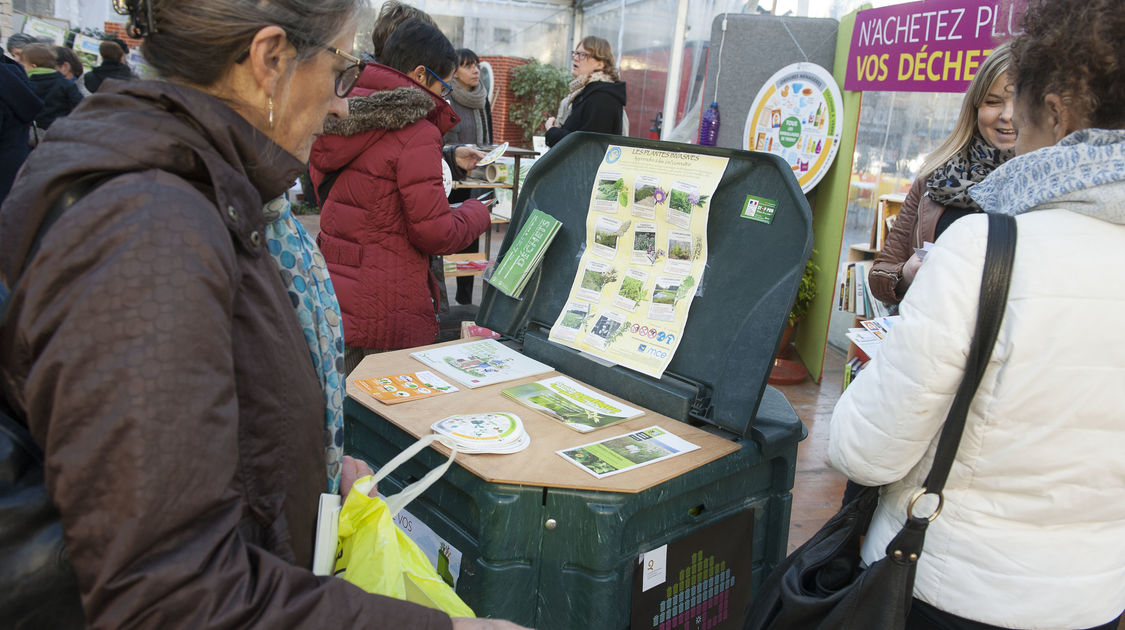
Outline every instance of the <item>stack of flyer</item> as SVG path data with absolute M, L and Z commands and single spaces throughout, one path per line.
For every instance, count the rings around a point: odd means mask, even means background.
M 882 343 L 893 327 L 902 317 L 901 316 L 880 317 L 870 320 L 864 320 L 860 321 L 861 328 L 850 328 L 845 335 L 872 360 L 879 352 Z
M 501 391 L 503 395 L 521 404 L 562 422 L 567 426 L 581 432 L 588 432 L 643 415 L 643 410 L 633 408 L 597 393 L 566 377 L 560 376 L 507 388 Z
M 495 413 L 460 414 L 448 417 L 434 423 L 431 427 L 435 433 L 447 437 L 456 444 L 458 451 L 470 454 L 504 454 L 522 451 L 530 445 L 530 437 L 526 432 L 519 417 L 512 413 L 494 412 Z
M 412 373 L 391 375 L 380 377 L 354 380 L 355 384 L 383 404 L 394 404 L 459 391 L 457 387 L 450 384 L 431 372 L 425 370 Z
M 532 272 L 538 267 L 549 245 L 561 227 L 561 221 L 536 209 L 530 215 L 522 227 L 493 274 L 485 280 L 508 296 L 517 297 L 524 289 Z
M 524 356 L 493 339 L 483 340 L 433 348 L 412 353 L 411 356 L 440 372 L 471 388 L 489 385 L 548 372 L 554 370 L 549 366 Z

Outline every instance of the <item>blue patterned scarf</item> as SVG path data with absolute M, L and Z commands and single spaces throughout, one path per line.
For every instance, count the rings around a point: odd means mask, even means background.
M 1073 132 L 1056 144 L 1016 157 L 998 168 L 982 182 L 971 188 L 970 194 L 986 212 L 1016 215 L 1042 208 L 1061 207 L 1118 224 L 1125 224 L 1125 205 L 1120 198 L 1125 182 L 1125 129 L 1090 129 Z
M 326 405 L 324 440 L 326 451 L 328 492 L 338 492 L 343 451 L 343 423 L 342 406 L 345 389 L 343 352 L 344 348 L 341 313 L 323 256 L 312 238 L 290 211 L 290 204 L 284 196 L 267 203 L 264 210 L 267 221 L 266 233 L 269 250 L 278 266 L 283 283 L 293 304 L 311 355 L 313 364 L 325 391 Z

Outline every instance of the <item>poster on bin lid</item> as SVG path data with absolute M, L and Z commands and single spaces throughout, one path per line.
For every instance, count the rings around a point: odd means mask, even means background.
M 789 65 L 776 72 L 760 89 L 749 111 L 743 134 L 743 149 L 768 152 L 782 157 L 790 166 L 803 192 L 808 192 L 819 182 L 833 162 L 839 145 L 843 122 L 842 101 L 839 88 L 830 73 L 819 65 L 801 62 Z
M 679 347 L 692 301 L 701 282 L 707 262 L 707 227 L 710 201 L 729 161 L 725 157 L 611 145 L 607 149 L 592 185 L 587 216 L 585 245 L 567 301 L 552 328 L 548 339 L 656 378 L 662 375 Z

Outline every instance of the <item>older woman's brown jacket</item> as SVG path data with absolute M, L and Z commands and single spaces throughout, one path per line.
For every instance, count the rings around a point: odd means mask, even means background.
M 324 487 L 324 397 L 293 310 L 263 239 L 263 202 L 284 192 L 302 166 L 220 101 L 194 90 L 165 83 L 136 82 L 109 85 L 53 127 L 50 139 L 34 151 L 0 213 L 0 273 L 8 283 L 19 273 L 35 230 L 57 192 L 78 175 L 91 171 L 121 172 L 70 208 L 49 232 L 13 294 L 10 317 L 0 332 L 0 382 L 8 399 L 27 415 L 33 436 L 46 453 L 46 486 L 60 512 L 88 623 L 93 628 L 450 628 L 448 616 L 407 603 L 367 594 L 341 580 L 316 577 L 309 571 L 318 495 Z
M 902 300 L 903 294 L 898 287 L 904 263 L 913 255 L 915 248 L 922 248 L 925 242 L 933 242 L 938 221 L 945 208 L 925 195 L 925 177 L 920 176 L 914 182 L 891 229 L 887 235 L 868 276 L 868 283 L 874 296 L 887 304 L 897 304 Z

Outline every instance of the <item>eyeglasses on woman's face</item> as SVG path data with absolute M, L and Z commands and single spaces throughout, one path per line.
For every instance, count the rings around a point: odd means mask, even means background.
M 581 62 L 584 61 L 590 57 L 589 53 L 581 50 L 575 50 L 571 52 L 573 60 Z
M 427 67 L 424 68 L 438 81 L 443 85 L 442 89 L 439 94 L 440 98 L 445 99 L 448 97 L 453 90 L 453 87 L 445 81 L 440 78 L 434 71 Z
M 346 98 L 358 81 L 366 64 L 366 62 L 348 53 L 342 51 L 336 47 L 325 45 L 325 48 L 348 61 L 349 65 L 339 72 L 336 79 L 335 84 L 336 95 L 341 98 Z

